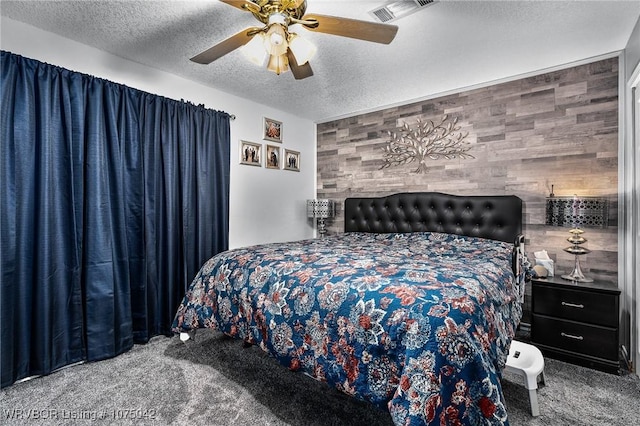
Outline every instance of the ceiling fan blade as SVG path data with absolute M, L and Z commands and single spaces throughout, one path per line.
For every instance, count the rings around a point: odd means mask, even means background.
M 394 39 L 398 29 L 396 25 L 383 24 L 332 16 L 309 14 L 302 18 L 303 21 L 317 21 L 318 25 L 304 25 L 308 30 L 335 35 L 379 43 L 388 44 Z
M 244 11 L 257 12 L 261 11 L 261 7 L 253 2 L 248 0 L 219 0 L 222 2 L 230 5 Z
M 307 62 L 302 65 L 298 65 L 295 57 L 289 48 L 287 51 L 287 56 L 289 64 L 290 69 L 296 80 L 300 80 L 309 77 L 313 75 L 313 72 L 309 63 Z
M 191 58 L 191 61 L 203 64 L 208 64 L 238 48 L 248 43 L 255 34 L 262 30 L 256 27 L 252 27 L 244 30 L 225 40 L 203 52 Z

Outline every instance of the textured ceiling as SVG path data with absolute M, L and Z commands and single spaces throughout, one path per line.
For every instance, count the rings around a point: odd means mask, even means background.
M 253 100 L 318 122 L 392 105 L 490 81 L 513 76 L 613 52 L 624 48 L 640 15 L 640 1 L 441 1 L 395 22 L 399 27 L 398 36 L 389 46 L 302 30 L 296 31 L 319 47 L 311 63 L 315 76 L 302 80 L 295 80 L 290 72 L 276 75 L 247 61 L 240 52 L 235 51 L 208 65 L 192 63 L 189 58 L 247 27 L 260 24 L 252 15 L 215 0 L 185 1 L 14 1 L 1 0 L 0 7 L 2 15 L 139 63 L 172 73 L 234 95 Z M 342 1 L 308 0 L 307 12 L 372 21 L 368 12 L 386 1 Z

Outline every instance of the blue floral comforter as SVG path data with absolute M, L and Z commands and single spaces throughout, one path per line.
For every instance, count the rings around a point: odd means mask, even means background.
M 259 346 L 292 370 L 301 370 L 358 398 L 388 409 L 396 425 L 508 424 L 500 379 L 511 341 L 522 313 L 512 268 L 512 244 L 477 238 L 429 232 L 402 234 L 347 233 L 320 239 L 263 245 L 232 250 L 218 254 L 205 263 L 193 281 L 176 315 L 173 326 L 176 333 L 206 327 L 216 329 Z

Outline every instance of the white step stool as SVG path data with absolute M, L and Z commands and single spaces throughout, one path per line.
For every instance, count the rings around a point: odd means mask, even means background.
M 537 397 L 538 380 L 538 376 L 541 376 L 541 383 L 545 384 L 544 369 L 544 359 L 542 354 L 538 348 L 532 345 L 513 340 L 510 347 L 506 363 L 505 370 L 524 377 L 525 381 L 525 385 L 529 392 L 530 403 L 532 416 L 538 416 L 540 415 Z

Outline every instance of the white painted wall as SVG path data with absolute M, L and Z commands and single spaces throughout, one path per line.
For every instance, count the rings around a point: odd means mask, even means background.
M 626 340 L 621 343 L 627 344 L 636 373 L 640 373 L 639 365 L 640 361 L 640 103 L 640 18 L 636 24 L 624 52 L 624 75 L 621 84 L 621 98 L 622 102 L 621 121 L 620 166 L 619 192 L 623 202 L 618 204 L 621 209 L 619 247 L 620 286 L 624 297 L 622 307 L 623 313 L 622 324 L 624 333 L 628 328 L 630 332 L 622 335 Z
M 229 239 L 230 248 L 268 242 L 288 241 L 312 237 L 314 232 L 313 226 L 306 218 L 305 199 L 315 197 L 316 143 L 315 123 L 307 119 L 303 119 L 282 111 L 222 92 L 168 73 L 130 61 L 8 18 L 1 17 L 0 46 L 3 50 L 72 70 L 88 74 L 173 99 L 181 99 L 213 109 L 225 111 L 237 117 L 231 124 L 230 232 Z M 301 172 L 269 169 L 239 164 L 239 140 L 245 140 L 265 144 L 262 138 L 262 123 L 264 116 L 283 122 L 283 147 L 301 152 Z

